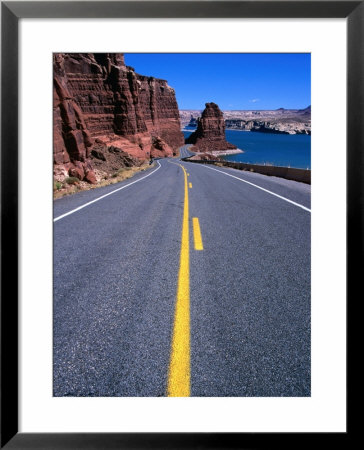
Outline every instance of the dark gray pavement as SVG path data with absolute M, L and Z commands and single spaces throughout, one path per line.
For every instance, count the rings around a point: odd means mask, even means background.
M 191 392 L 192 396 L 309 396 L 310 389 L 310 212 L 244 182 L 221 173 L 226 172 L 310 208 L 310 185 L 252 173 L 217 167 L 219 172 L 201 164 L 182 162 L 189 174 L 190 250 Z M 170 354 L 179 263 L 184 195 L 183 169 L 167 160 L 159 160 L 160 168 L 156 167 L 120 184 L 85 192 L 55 201 L 54 217 L 58 217 L 98 197 L 140 178 L 140 181 L 56 221 L 54 225 L 54 396 L 165 396 Z M 204 250 L 194 251 L 192 217 L 199 217 Z
M 194 146 L 191 144 L 186 144 L 180 148 L 180 158 L 185 158 L 194 155 L 195 153 L 190 151 L 189 149 Z
M 202 252 L 191 251 L 191 324 L 192 335 L 191 352 L 192 396 L 302 396 L 310 393 L 310 213 L 254 187 L 218 172 L 210 170 L 204 165 L 183 163 L 188 169 L 193 186 L 190 197 L 190 216 L 199 218 L 204 247 Z M 263 176 L 231 170 L 226 171 L 249 181 L 295 201 L 300 197 L 304 205 L 309 205 L 309 193 L 305 184 L 285 181 L 284 187 L 279 179 L 267 179 Z

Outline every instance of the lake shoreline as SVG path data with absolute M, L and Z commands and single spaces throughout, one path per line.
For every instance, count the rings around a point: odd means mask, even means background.
M 276 166 L 309 169 L 311 168 L 311 136 L 300 134 L 293 135 L 289 134 L 279 134 L 255 132 L 241 132 L 242 130 L 226 130 L 225 135 L 227 141 L 235 145 L 238 149 L 242 149 L 244 152 L 237 152 L 233 154 L 220 154 L 223 160 L 233 162 L 238 162 L 250 164 Z M 190 129 L 183 132 L 186 138 L 193 130 Z

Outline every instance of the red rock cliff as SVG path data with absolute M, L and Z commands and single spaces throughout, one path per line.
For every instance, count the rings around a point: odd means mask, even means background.
M 225 122 L 222 111 L 219 108 L 217 104 L 212 102 L 210 103 L 206 103 L 205 108 L 200 118 L 198 118 L 196 131 L 189 136 L 186 140 L 186 144 L 194 144 L 193 151 L 200 152 L 217 151 L 221 151 L 229 149 L 236 149 L 236 146 L 226 141 L 225 136 Z
M 126 66 L 122 54 L 87 54 L 53 54 L 54 72 L 54 160 L 55 168 L 61 169 L 79 178 L 94 182 L 93 166 L 90 158 L 94 145 L 119 148 L 125 153 L 135 158 L 142 159 L 159 156 L 172 156 L 183 143 L 179 117 L 179 113 L 174 90 L 163 80 L 136 74 L 133 68 Z

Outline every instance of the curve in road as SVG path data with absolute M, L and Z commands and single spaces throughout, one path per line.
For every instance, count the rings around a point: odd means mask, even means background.
M 217 169 L 171 159 L 157 161 L 157 168 L 120 184 L 78 194 L 54 201 L 54 256 L 54 396 L 60 396 L 310 396 L 310 186 L 292 181 L 224 168 Z M 183 306 L 180 334 L 189 345 L 174 344 L 182 261 L 187 262 L 189 291 L 188 306 Z M 170 377 L 174 351 L 181 351 L 178 360 L 184 360 L 184 389 L 173 391 Z M 203 250 L 196 250 L 196 219 Z

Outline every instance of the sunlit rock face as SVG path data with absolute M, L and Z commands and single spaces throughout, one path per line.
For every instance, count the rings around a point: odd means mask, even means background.
M 225 121 L 222 112 L 216 103 L 206 103 L 205 108 L 201 116 L 197 121 L 197 130 L 186 139 L 186 144 L 194 144 L 192 151 L 200 152 L 217 151 L 222 151 L 230 149 L 236 149 L 236 146 L 226 141 L 225 134 Z
M 63 172 L 72 171 L 78 178 L 94 180 L 93 174 L 87 175 L 92 169 L 92 150 L 95 145 L 121 149 L 121 154 L 142 160 L 155 156 L 173 156 L 184 142 L 181 130 L 178 107 L 174 90 L 163 80 L 137 74 L 134 69 L 125 65 L 123 54 L 96 53 L 71 54 L 53 54 L 54 78 L 54 103 L 53 107 L 54 127 L 54 161 L 55 169 L 59 173 L 61 167 Z

